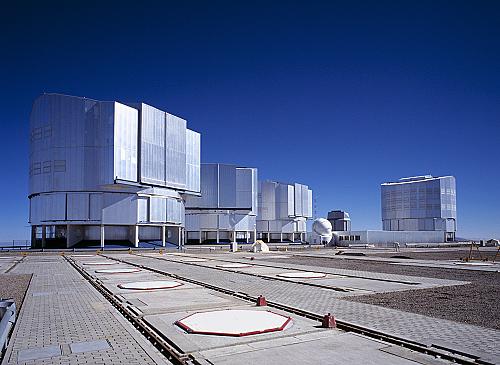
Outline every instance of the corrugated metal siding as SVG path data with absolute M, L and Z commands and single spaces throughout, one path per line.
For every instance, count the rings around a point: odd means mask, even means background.
M 89 193 L 67 193 L 67 220 L 85 220 L 85 221 L 89 219 Z
M 198 133 L 188 129 L 186 131 L 186 190 L 194 192 L 200 192 L 201 186 L 200 178 L 201 148 L 201 135 Z
M 166 118 L 166 186 L 177 188 L 186 188 L 186 120 L 165 112 Z
M 113 224 L 132 225 L 137 223 L 137 200 L 135 194 L 123 193 L 102 193 L 102 224 Z
M 99 221 L 102 219 L 102 194 L 100 193 L 91 193 L 93 194 L 89 194 L 89 218 L 90 220 Z
M 301 185 L 302 193 L 301 191 L 302 203 L 302 211 L 300 215 L 301 216 L 307 216 L 307 213 L 309 204 L 308 187 L 305 185 Z
M 295 215 L 295 187 L 292 185 L 286 185 L 288 190 L 288 216 L 291 217 Z
M 166 222 L 167 218 L 167 199 L 155 197 L 150 197 L 150 221 L 153 222 Z
M 140 167 L 141 171 L 141 182 L 161 185 L 165 185 L 165 127 L 165 112 L 143 103 L 140 105 L 141 119 L 141 163 Z
M 247 209 L 252 210 L 253 204 L 254 195 L 253 186 L 253 169 L 249 168 L 236 168 L 235 172 L 236 182 L 236 203 L 235 207 L 242 209 Z
M 137 162 L 138 150 L 137 146 L 138 142 L 138 110 L 119 103 L 114 103 L 115 111 L 114 118 L 115 116 L 114 125 L 115 129 L 114 136 L 114 176 L 119 179 L 137 182 Z
M 232 165 L 227 165 L 219 164 L 219 187 L 218 191 L 219 197 L 219 201 L 218 208 L 232 208 L 236 207 L 236 167 Z
M 174 199 L 167 199 L 167 221 L 171 223 L 175 223 L 178 224 L 182 223 L 184 214 L 184 206 L 182 202 Z
M 302 188 L 301 184 L 294 184 L 295 204 L 295 216 L 301 216 L 302 214 Z
M 148 222 L 149 220 L 148 197 L 139 197 L 137 198 L 138 216 L 138 222 Z
M 308 202 L 306 216 L 308 218 L 312 218 L 313 214 L 313 199 L 312 190 L 308 189 L 307 192 L 308 198 Z

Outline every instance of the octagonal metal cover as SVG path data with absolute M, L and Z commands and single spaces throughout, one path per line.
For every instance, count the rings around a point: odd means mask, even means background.
M 118 287 L 122 289 L 137 290 L 151 290 L 170 289 L 178 287 L 183 285 L 182 283 L 175 281 L 169 281 L 160 280 L 156 281 L 152 281 L 134 282 L 119 284 Z
M 195 313 L 190 315 L 175 322 L 174 323 L 189 333 L 211 335 L 240 337 L 279 331 L 284 330 L 293 320 L 289 317 L 266 310 L 227 309 L 223 310 Z
M 326 273 L 310 272 L 284 272 L 286 273 L 281 273 L 277 275 L 278 277 L 291 278 L 301 278 L 305 279 L 310 278 L 322 278 L 326 277 Z
M 96 270 L 96 273 L 111 274 L 117 274 L 136 273 L 142 271 L 141 269 L 137 268 L 119 268 L 115 269 L 100 269 Z
M 248 268 L 253 266 L 253 265 L 241 263 L 229 263 L 227 264 L 222 264 L 216 265 L 216 267 L 221 268 Z

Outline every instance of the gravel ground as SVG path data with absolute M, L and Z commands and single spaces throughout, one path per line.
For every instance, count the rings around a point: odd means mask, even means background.
M 17 313 L 19 313 L 24 297 L 29 285 L 31 278 L 32 274 L 0 274 L 0 298 L 8 299 L 9 298 L 14 298 L 16 305 Z
M 439 278 L 472 282 L 471 284 L 389 293 L 385 293 L 351 297 L 348 300 L 383 306 L 409 312 L 423 314 L 429 316 L 491 328 L 500 329 L 500 273 L 451 269 L 431 268 L 411 266 L 390 265 L 386 262 L 377 262 L 358 259 L 347 259 L 337 258 L 333 259 L 302 257 L 292 257 L 281 260 L 275 258 L 274 262 L 301 264 L 307 265 L 365 271 Z
M 469 256 L 469 249 L 455 250 L 440 251 L 406 252 L 404 251 L 400 252 L 384 253 L 380 253 L 370 254 L 370 256 L 374 256 L 381 257 L 390 258 L 394 256 L 403 256 L 408 257 L 412 259 L 435 260 L 460 260 L 464 258 Z M 475 249 L 472 253 L 472 258 L 476 259 L 483 258 L 487 258 L 491 261 L 496 255 L 496 251 L 490 250 L 486 251 L 482 248 L 479 255 Z M 500 261 L 500 253 L 497 258 L 497 261 Z

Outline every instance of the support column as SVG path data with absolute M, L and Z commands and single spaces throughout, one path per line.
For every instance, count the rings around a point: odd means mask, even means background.
M 283 234 L 284 233 L 280 232 L 280 243 L 284 242 L 283 241 Z
M 219 230 L 217 227 L 216 234 L 216 243 L 219 243 Z
M 250 233 L 249 231 L 246 231 L 246 243 L 249 243 Z
M 42 249 L 46 247 L 46 226 L 44 225 L 42 225 Z
M 202 232 L 200 229 L 199 234 L 199 244 L 202 244 L 203 240 L 202 239 Z
M 253 232 L 254 232 L 254 244 L 257 240 L 257 232 L 255 228 Z
M 180 249 L 182 245 L 182 227 L 180 226 L 178 226 L 178 248 Z
M 268 230 L 267 237 L 267 243 L 270 243 L 270 233 Z
M 32 226 L 31 229 L 31 248 L 36 248 L 36 226 Z
M 71 235 L 70 230 L 71 228 L 70 224 L 67 224 L 66 231 L 66 248 L 70 248 L 71 246 Z
M 100 227 L 100 245 L 101 249 L 104 249 L 105 235 L 105 227 L 106 226 L 102 225 Z
M 295 234 L 293 231 L 292 236 L 292 241 L 291 239 L 292 243 L 295 242 Z
M 134 225 L 133 227 L 132 225 L 132 243 L 135 248 L 138 248 L 139 246 L 139 227 L 138 225 Z
M 166 245 L 166 226 L 164 225 L 162 225 L 162 247 L 165 247 Z

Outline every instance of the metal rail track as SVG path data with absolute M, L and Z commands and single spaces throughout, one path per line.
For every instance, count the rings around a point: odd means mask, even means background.
M 98 279 L 93 277 L 71 259 L 66 256 L 63 256 L 70 265 L 78 272 L 120 312 L 127 320 L 133 324 L 135 328 L 151 342 L 168 360 L 177 365 L 205 365 L 205 361 L 197 359 L 193 356 L 189 354 L 185 354 L 182 350 L 161 333 L 157 331 L 142 319 L 142 315 L 134 311 L 132 307 L 126 304 L 102 284 Z
M 336 320 L 337 328 L 349 332 L 360 334 L 369 338 L 382 341 L 424 354 L 432 356 L 459 364 L 470 365 L 495 365 L 494 363 L 482 360 L 477 356 L 440 346 L 428 346 L 419 342 L 406 339 L 390 334 L 358 325 L 346 321 Z M 132 262 L 127 260 L 115 258 L 103 254 L 101 255 L 109 259 L 153 272 L 165 276 L 181 280 L 213 290 L 245 300 L 255 303 L 257 301 L 257 297 L 197 280 L 186 277 Z M 323 315 L 267 300 L 267 306 L 272 307 L 307 318 L 319 321 L 323 321 Z M 132 254 L 133 255 L 142 258 L 161 260 L 162 258 L 148 257 Z
M 321 271 L 320 267 L 316 272 L 324 273 L 330 275 L 339 275 L 352 278 L 357 278 L 367 280 L 388 282 L 401 284 L 408 285 L 418 285 L 421 283 L 408 281 L 400 280 L 396 280 L 380 278 L 369 278 L 355 275 L 345 274 L 334 274 L 327 272 Z M 251 265 L 258 266 L 276 268 L 278 267 L 270 264 L 258 263 L 252 261 Z M 240 261 L 231 260 L 225 259 L 217 258 L 216 260 L 225 262 L 234 263 L 243 263 Z M 293 270 L 300 270 L 296 268 L 285 266 L 279 266 L 280 269 Z M 290 256 L 299 257 L 299 255 L 289 254 Z M 146 256 L 138 254 L 136 255 L 146 257 L 152 257 L 150 256 Z M 306 256 L 309 257 L 315 257 L 313 256 Z M 317 285 L 316 283 L 311 285 Z M 327 287 L 331 289 L 333 287 Z
M 266 280 L 272 280 L 285 282 L 289 283 L 291 282 L 299 284 L 304 285 L 337 291 L 346 293 L 354 291 L 354 289 L 333 286 L 318 284 L 307 282 L 302 282 L 289 280 L 282 278 L 278 277 L 274 277 L 263 275 L 242 271 L 228 269 L 224 268 L 207 266 L 194 262 L 182 262 L 166 258 L 167 257 L 157 257 L 145 256 L 141 254 L 134 254 L 134 255 L 145 258 L 149 258 L 158 259 L 171 262 L 189 265 L 222 271 L 230 273 L 237 273 L 241 274 L 260 278 Z M 234 263 L 242 263 L 237 261 L 222 260 L 216 259 L 219 261 Z M 257 266 L 258 264 L 254 265 Z

